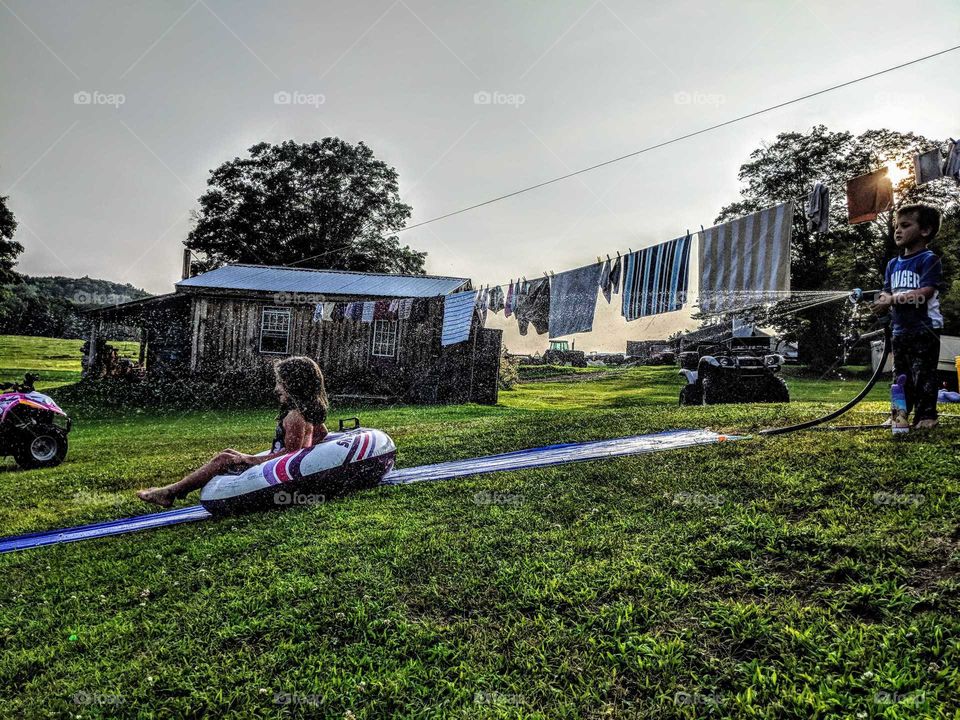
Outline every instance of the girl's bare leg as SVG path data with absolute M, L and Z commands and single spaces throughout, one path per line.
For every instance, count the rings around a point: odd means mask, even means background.
M 158 488 L 154 487 L 138 491 L 137 495 L 141 500 L 164 507 L 170 507 L 176 499 L 185 496 L 194 490 L 201 488 L 211 479 L 237 460 L 236 456 L 226 452 L 222 452 L 202 466 L 179 481 L 163 487 Z

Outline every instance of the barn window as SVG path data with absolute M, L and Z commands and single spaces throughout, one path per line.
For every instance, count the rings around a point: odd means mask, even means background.
M 260 353 L 283 354 L 288 353 L 290 326 L 290 308 L 263 308 L 260 337 Z
M 372 356 L 394 357 L 396 355 L 397 333 L 398 321 L 382 320 L 376 320 L 374 323 L 373 333 Z

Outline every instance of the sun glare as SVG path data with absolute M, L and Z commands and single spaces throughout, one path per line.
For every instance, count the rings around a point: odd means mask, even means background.
M 888 176 L 895 187 L 909 176 L 910 172 L 897 165 L 894 161 L 889 161 L 886 165 Z

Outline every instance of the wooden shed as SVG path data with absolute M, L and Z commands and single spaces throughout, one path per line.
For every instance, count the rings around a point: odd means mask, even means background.
M 330 391 L 336 395 L 437 403 L 468 402 L 496 404 L 502 331 L 483 328 L 479 315 L 475 315 L 467 342 L 441 347 L 445 295 L 472 288 L 470 279 L 438 276 L 381 274 L 250 265 L 229 265 L 179 281 L 171 293 L 94 311 L 89 349 L 94 353 L 107 323 L 141 328 L 141 355 L 148 382 L 159 375 L 195 375 L 213 379 L 236 375 L 264 376 L 268 365 L 289 354 L 313 357 L 323 369 Z M 317 314 L 324 303 L 372 302 L 408 298 L 410 311 L 405 319 L 321 319 Z

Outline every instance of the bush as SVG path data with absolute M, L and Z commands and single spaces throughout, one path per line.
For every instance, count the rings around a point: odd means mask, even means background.
M 515 357 L 510 355 L 506 347 L 502 345 L 500 356 L 500 363 L 498 379 L 498 387 L 502 390 L 509 390 L 513 388 L 519 380 L 519 369 L 520 361 Z

